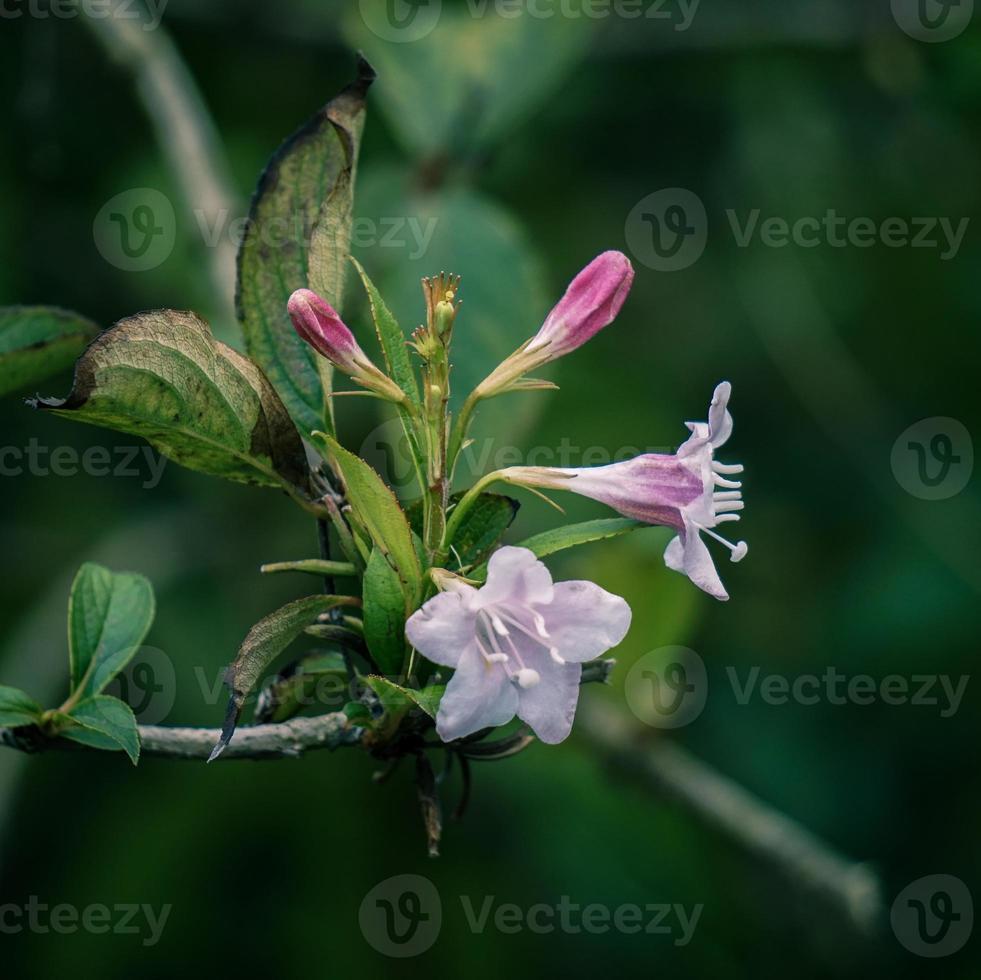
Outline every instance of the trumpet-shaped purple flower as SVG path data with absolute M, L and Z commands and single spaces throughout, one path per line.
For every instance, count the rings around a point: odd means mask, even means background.
M 447 742 L 508 722 L 516 715 L 530 726 L 540 740 L 553 745 L 564 740 L 570 732 L 579 695 L 581 664 L 596 658 L 621 642 L 629 627 L 632 612 L 624 600 L 585 580 L 554 583 L 547 568 L 529 549 L 504 546 L 489 559 L 487 583 L 478 589 L 456 580 L 409 618 L 405 632 L 411 644 L 431 662 L 456 669 L 438 708 L 437 733 Z
M 749 548 L 743 540 L 733 545 L 714 530 L 720 524 L 738 521 L 743 507 L 741 483 L 728 478 L 743 471 L 742 465 L 725 465 L 714 458 L 715 450 L 727 441 L 734 425 L 727 406 L 732 387 L 725 381 L 716 387 L 706 422 L 687 422 L 691 435 L 675 455 L 645 454 L 624 462 L 589 468 L 512 467 L 499 471 L 498 478 L 517 484 L 571 491 L 605 503 L 627 517 L 675 528 L 679 534 L 669 542 L 664 555 L 666 566 L 687 575 L 693 583 L 720 600 L 729 599 L 710 554 L 699 534 L 704 533 L 728 547 L 733 563 L 744 558 Z
M 563 296 L 548 315 L 536 335 L 500 365 L 477 387 L 477 398 L 489 397 L 512 388 L 521 376 L 580 347 L 613 321 L 620 311 L 633 282 L 634 270 L 628 258 L 618 251 L 606 251 L 595 258 L 575 276 Z
M 343 372 L 361 385 L 389 401 L 403 402 L 406 397 L 402 389 L 374 364 L 363 351 L 352 333 L 329 303 L 310 289 L 300 289 L 293 292 L 288 302 L 288 311 L 298 335 Z

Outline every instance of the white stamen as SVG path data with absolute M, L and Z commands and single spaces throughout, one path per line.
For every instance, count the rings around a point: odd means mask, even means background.
M 527 668 L 523 668 L 517 672 L 516 676 L 519 686 L 525 689 L 532 687 L 538 684 L 540 680 L 540 676 L 537 671 Z
M 500 652 L 501 653 L 485 654 L 486 660 L 490 663 L 506 663 L 509 658 L 506 653 Z
M 739 489 L 742 487 L 742 483 L 738 481 L 727 480 L 720 476 L 716 475 L 713 478 L 715 486 L 724 488 Z
M 694 525 L 722 544 L 730 550 L 731 554 L 730 560 L 734 563 L 738 562 L 744 558 L 748 552 L 748 544 L 744 541 L 740 541 L 736 544 L 733 544 L 711 529 L 698 524 Z
M 741 519 L 741 515 L 737 513 L 727 513 L 727 514 L 716 515 L 716 524 L 738 521 Z
M 557 648 L 553 647 L 549 649 L 549 653 L 552 660 L 557 664 L 561 665 L 565 665 L 566 661 L 559 653 Z
M 532 614 L 535 627 L 538 633 L 542 638 L 547 639 L 549 638 L 549 634 L 547 631 L 544 617 L 536 612 Z
M 744 510 L 744 502 L 741 500 L 734 500 L 732 501 L 725 501 L 716 505 L 714 509 L 715 514 L 723 514 L 729 512 Z
M 717 501 L 734 500 L 741 499 L 741 492 L 736 490 L 727 490 L 725 491 L 717 491 L 713 492 L 713 500 Z
M 509 632 L 500 617 L 491 611 L 488 615 L 495 630 L 499 635 L 504 636 L 509 635 Z
M 715 460 L 713 460 L 711 464 L 713 470 L 717 473 L 728 475 L 737 474 L 743 472 L 744 468 L 743 464 L 723 464 Z

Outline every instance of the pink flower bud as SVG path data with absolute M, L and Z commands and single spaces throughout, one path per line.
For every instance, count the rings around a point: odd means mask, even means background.
M 578 348 L 615 319 L 625 300 L 633 281 L 634 270 L 626 256 L 616 251 L 607 251 L 596 257 L 573 279 L 562 298 L 551 311 L 537 334 L 497 367 L 475 390 L 474 397 L 479 400 L 512 390 L 548 386 L 543 382 L 524 378 L 529 372 Z
M 292 294 L 288 302 L 288 311 L 298 335 L 342 371 L 364 387 L 385 399 L 396 402 L 403 402 L 407 398 L 402 389 L 370 360 L 360 347 L 352 333 L 336 312 L 325 300 L 309 289 L 299 289 Z
M 594 258 L 572 281 L 563 296 L 549 314 L 538 333 L 528 347 L 529 352 L 541 349 L 552 360 L 580 347 L 613 321 L 619 312 L 632 285 L 634 270 L 628 258 L 619 251 L 607 251 Z
M 371 363 L 358 344 L 354 336 L 335 311 L 326 301 L 309 289 L 297 289 L 288 300 L 288 311 L 298 335 L 349 376 L 359 372 L 359 364 Z

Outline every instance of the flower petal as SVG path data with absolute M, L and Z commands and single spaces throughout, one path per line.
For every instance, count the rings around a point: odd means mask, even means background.
M 580 691 L 581 666 L 576 663 L 560 665 L 551 660 L 546 651 L 540 650 L 537 655 L 525 658 L 526 664 L 540 674 L 540 681 L 533 686 L 518 689 L 517 716 L 530 726 L 540 740 L 547 744 L 556 744 L 564 740 L 571 731 Z
M 511 546 L 505 546 L 496 551 L 489 559 L 487 581 L 476 596 L 480 606 L 501 602 L 526 604 L 531 603 L 550 603 L 553 596 L 553 585 L 551 575 L 546 567 L 529 549 Z
M 459 591 L 448 591 L 437 594 L 411 616 L 406 623 L 405 631 L 410 643 L 424 656 L 434 663 L 450 667 L 456 667 L 464 650 L 473 643 L 475 634 L 475 613 L 469 606 L 468 601 L 475 590 L 470 590 L 470 594 Z
M 619 644 L 628 632 L 632 615 L 630 607 L 624 599 L 605 590 L 590 581 L 566 581 L 555 584 L 553 602 L 542 611 L 551 643 L 557 648 L 561 657 L 569 662 L 580 663 L 594 659 Z
M 505 724 L 513 718 L 518 704 L 518 694 L 501 664 L 487 662 L 472 642 L 460 656 L 457 669 L 450 681 L 440 703 L 436 720 L 437 733 L 445 743 L 465 737 L 482 729 Z
M 725 443 L 731 434 L 733 427 L 733 418 L 726 408 L 731 394 L 731 384 L 727 381 L 721 383 L 715 388 L 708 415 L 708 423 L 712 448 L 717 448 Z
M 725 601 L 729 598 L 716 569 L 708 549 L 695 528 L 689 525 L 683 537 L 678 535 L 670 541 L 664 553 L 664 560 L 667 567 L 686 575 L 697 586 L 716 598 Z

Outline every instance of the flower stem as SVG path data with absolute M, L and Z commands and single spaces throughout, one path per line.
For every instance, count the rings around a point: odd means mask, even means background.
M 469 489 L 459 501 L 449 516 L 441 544 L 434 558 L 434 565 L 440 566 L 445 562 L 454 539 L 464 519 L 481 494 L 487 487 L 501 478 L 501 471 L 493 471 L 480 479 Z

